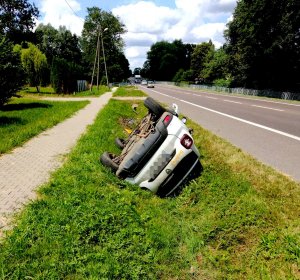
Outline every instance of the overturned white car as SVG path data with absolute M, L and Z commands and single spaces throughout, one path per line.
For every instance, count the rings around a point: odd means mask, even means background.
M 153 192 L 162 197 L 173 196 L 179 193 L 184 185 L 189 181 L 199 176 L 202 170 L 202 166 L 199 159 L 200 154 L 194 143 L 191 132 L 185 124 L 185 119 L 181 120 L 178 118 L 177 105 L 173 104 L 173 109 L 166 109 L 149 96 L 143 103 L 149 109 L 148 113 L 130 135 L 127 140 L 117 138 L 116 143 L 122 150 L 121 155 L 116 155 L 106 152 L 101 155 L 100 160 L 104 165 L 112 169 L 118 177 L 122 178 L 131 183 L 139 185 L 141 188 L 148 189 Z

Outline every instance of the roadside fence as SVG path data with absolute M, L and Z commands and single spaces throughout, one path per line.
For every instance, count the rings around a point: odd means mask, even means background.
M 181 84 L 178 86 L 190 87 L 188 88 L 210 90 L 220 92 L 225 92 L 227 93 L 238 94 L 256 96 L 261 96 L 265 97 L 282 99 L 289 100 L 300 100 L 300 92 L 296 93 L 297 92 L 284 92 L 269 90 L 260 90 L 241 88 L 230 88 L 214 86 L 205 85 L 193 84 Z

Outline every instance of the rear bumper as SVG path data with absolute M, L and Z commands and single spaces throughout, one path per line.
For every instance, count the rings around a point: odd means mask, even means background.
M 168 176 L 160 186 L 157 192 L 158 196 L 169 196 L 176 192 L 186 181 L 194 179 L 200 176 L 201 172 L 202 172 L 203 168 L 200 162 L 197 154 L 193 151 L 184 158 L 181 161 Z

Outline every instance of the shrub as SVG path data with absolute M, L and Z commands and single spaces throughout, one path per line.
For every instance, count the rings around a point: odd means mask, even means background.
M 232 81 L 230 80 L 232 79 L 217 79 L 213 81 L 213 85 L 215 86 L 224 87 L 229 87 Z
M 80 66 L 72 62 L 69 62 L 64 59 L 58 58 L 54 58 L 52 63 L 51 74 L 51 82 L 54 89 L 56 93 L 63 93 L 65 94 L 72 93 L 76 91 L 77 83 L 77 79 L 78 79 L 81 72 Z
M 0 69 L 0 106 L 8 102 L 11 97 L 16 96 L 16 92 L 20 89 L 24 82 L 24 73 L 21 64 L 19 54 L 13 51 L 13 44 L 8 41 L 4 36 L 0 35 L 0 62 L 1 60 Z

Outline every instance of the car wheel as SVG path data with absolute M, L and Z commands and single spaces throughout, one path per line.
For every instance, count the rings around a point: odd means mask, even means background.
M 117 146 L 118 147 L 121 149 L 123 149 L 125 146 L 125 140 L 120 138 L 116 138 L 115 141 L 115 143 Z
M 147 97 L 144 101 L 144 103 L 145 107 L 149 109 L 149 111 L 153 113 L 156 117 L 156 119 L 160 118 L 162 114 L 166 111 L 161 105 L 152 98 L 151 97 Z
M 109 168 L 113 171 L 116 172 L 119 166 L 113 161 L 114 156 L 115 158 L 114 154 L 108 152 L 104 152 L 101 156 L 100 158 L 100 162 L 105 166 Z

